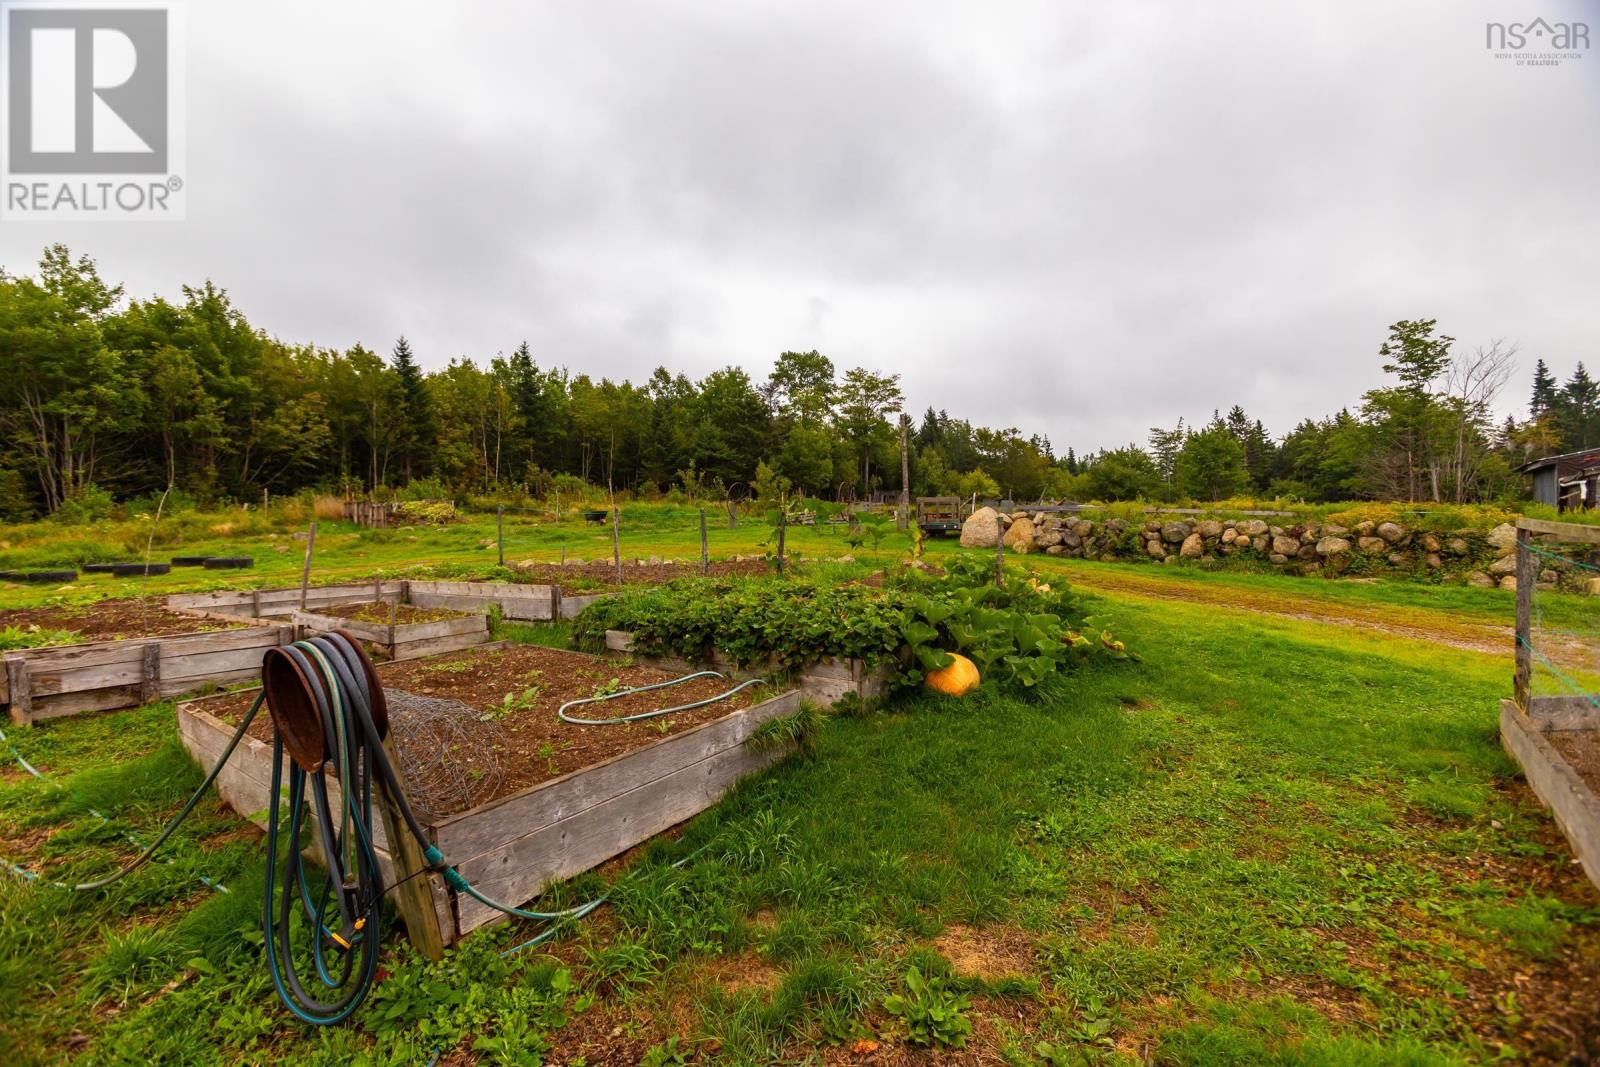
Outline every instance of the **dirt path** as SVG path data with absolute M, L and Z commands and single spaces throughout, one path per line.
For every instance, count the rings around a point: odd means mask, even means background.
M 1154 600 L 1176 600 L 1252 613 L 1341 626 L 1494 655 L 1510 655 L 1515 644 L 1513 627 L 1464 620 L 1439 613 L 1400 606 L 1374 606 L 1333 602 L 1282 591 L 1265 592 L 1219 585 L 1204 585 L 1167 577 L 1151 577 L 1108 568 L 1072 567 L 1068 572 L 1071 582 L 1084 590 Z M 1569 658 L 1565 649 L 1559 659 Z

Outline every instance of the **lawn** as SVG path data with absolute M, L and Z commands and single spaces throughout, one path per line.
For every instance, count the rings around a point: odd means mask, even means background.
M 538 930 L 521 924 L 480 931 L 433 965 L 391 936 L 382 979 L 353 1027 L 314 1034 L 290 1023 L 273 996 L 259 957 L 259 837 L 215 803 L 203 803 L 170 855 L 103 896 L 75 897 L 16 879 L 0 879 L 0 1051 L 13 1063 L 424 1063 L 437 1050 L 441 1063 L 917 1062 L 1307 1064 L 1561 1062 L 1576 1050 L 1600 1053 L 1600 901 L 1497 745 L 1496 704 L 1509 688 L 1509 659 L 1389 634 L 1107 589 L 1102 607 L 1141 662 L 1098 666 L 1018 696 L 986 689 L 962 701 L 919 694 L 875 714 L 826 720 L 814 756 L 787 762 L 641 854 L 549 896 L 572 901 L 614 883 L 614 902 L 546 947 L 500 956 Z M 122 834 L 149 835 L 200 780 L 174 736 L 170 703 L 7 733 L 52 784 L 0 770 L 0 856 L 62 874 L 98 874 L 133 851 Z M 1129 573 L 1154 581 L 1226 583 L 1261 597 L 1331 596 L 1453 625 L 1490 618 L 1504 594 L 1361 584 L 1029 561 L 1056 576 Z M 418 560 L 458 567 L 492 565 L 482 522 L 438 532 L 372 535 L 338 529 L 326 541 L 329 574 L 364 575 Z M 698 532 L 684 509 L 624 527 L 631 556 L 697 554 Z M 514 557 L 601 556 L 607 535 L 571 524 L 520 530 Z M 789 530 L 804 556 L 874 553 L 825 530 Z M 713 553 L 756 552 L 770 531 L 748 522 L 738 531 L 714 530 Z M 260 564 L 272 582 L 296 572 L 299 557 Z

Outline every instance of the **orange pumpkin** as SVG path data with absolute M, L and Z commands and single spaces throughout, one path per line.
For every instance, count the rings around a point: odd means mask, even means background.
M 963 696 L 977 688 L 980 682 L 979 672 L 971 660 L 959 654 L 950 653 L 951 662 L 945 668 L 930 672 L 926 675 L 925 684 L 928 688 L 947 695 L 958 697 Z

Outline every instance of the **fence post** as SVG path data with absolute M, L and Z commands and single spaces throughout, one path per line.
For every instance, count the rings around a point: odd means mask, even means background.
M 702 575 L 708 575 L 709 567 L 707 524 L 705 510 L 702 506 L 699 510 L 699 525 L 702 566 Z
M 995 580 L 997 586 L 1003 586 L 1004 546 L 1004 530 L 997 520 L 997 550 Z
M 1533 588 L 1536 579 L 1534 558 L 1530 548 L 1532 531 L 1521 528 L 1519 523 L 1516 546 L 1515 667 L 1514 678 L 1514 701 L 1525 715 L 1529 712 L 1532 668 L 1531 628 L 1531 612 Z
M 620 545 L 618 513 L 620 509 L 613 504 L 612 511 L 613 555 L 616 580 L 619 585 L 623 583 L 622 567 L 620 559 Z
M 299 608 L 302 612 L 306 609 L 307 593 L 317 527 L 317 523 L 314 519 L 309 525 L 306 551 L 305 552 L 299 598 Z
M 780 509 L 780 515 L 777 536 L 777 569 L 780 576 L 784 574 L 785 566 L 785 541 L 787 512 Z
M 504 567 L 505 565 L 503 523 L 503 504 L 497 504 L 497 528 L 498 558 L 499 566 Z

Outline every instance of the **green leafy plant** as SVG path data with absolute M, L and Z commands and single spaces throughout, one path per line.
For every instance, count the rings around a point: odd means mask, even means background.
M 688 1062 L 687 1053 L 679 1047 L 679 1038 L 675 1034 L 663 1042 L 648 1049 L 639 1060 L 640 1067 L 677 1067 Z
M 905 993 L 888 995 L 883 1002 L 885 1011 L 901 1020 L 906 1026 L 909 1040 L 915 1044 L 929 1046 L 934 1045 L 958 1048 L 963 1046 L 973 1027 L 965 1014 L 970 1005 L 968 997 L 949 988 L 942 978 L 926 976 L 913 964 L 905 976 Z
M 75 633 L 67 630 L 43 628 L 34 623 L 26 626 L 8 626 L 0 630 L 0 652 L 43 647 L 49 647 L 72 643 L 80 639 Z

